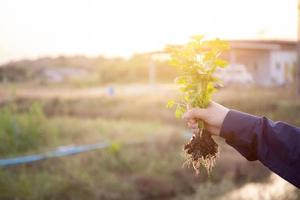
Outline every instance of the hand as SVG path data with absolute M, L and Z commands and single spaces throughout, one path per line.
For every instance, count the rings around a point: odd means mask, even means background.
M 209 132 L 214 135 L 220 135 L 220 131 L 224 120 L 226 116 L 229 111 L 229 109 L 215 102 L 211 102 L 207 108 L 203 109 L 196 108 L 190 109 L 183 115 L 183 118 L 187 120 L 187 124 L 190 129 L 192 130 L 193 134 L 197 134 L 199 131 L 198 124 L 197 120 L 202 120 L 205 124 L 205 129 Z

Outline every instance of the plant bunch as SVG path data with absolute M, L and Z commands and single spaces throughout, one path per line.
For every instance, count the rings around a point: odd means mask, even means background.
M 180 97 L 178 101 L 172 100 L 168 101 L 167 108 L 176 107 L 175 114 L 177 118 L 180 118 L 187 109 L 187 107 L 196 108 L 205 108 L 209 105 L 213 93 L 216 92 L 216 85 L 220 84 L 221 80 L 215 76 L 215 73 L 218 68 L 223 68 L 229 65 L 227 61 L 220 58 L 221 54 L 230 48 L 227 42 L 218 39 L 212 40 L 205 40 L 201 34 L 200 36 L 193 36 L 187 44 L 180 46 L 169 46 L 165 49 L 169 54 L 171 58 L 170 61 L 171 65 L 176 67 L 179 71 L 179 76 L 175 79 L 175 83 L 179 85 Z M 202 121 L 198 121 L 199 133 L 194 135 L 189 143 L 184 146 L 184 149 L 187 155 L 187 163 L 191 163 L 198 174 L 201 164 L 210 172 L 215 162 L 218 152 L 218 146 L 212 138 L 210 134 L 205 131 L 205 125 Z

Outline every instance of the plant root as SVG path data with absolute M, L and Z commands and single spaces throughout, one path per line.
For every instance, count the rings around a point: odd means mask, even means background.
M 187 156 L 187 159 L 183 166 L 188 166 L 192 165 L 195 170 L 197 175 L 201 172 L 200 171 L 201 166 L 205 167 L 208 174 L 212 171 L 213 166 L 214 167 L 219 151 L 218 145 L 213 139 L 210 133 L 209 133 L 203 129 L 201 129 L 199 133 L 199 134 L 194 135 L 188 143 L 184 145 L 184 150 Z

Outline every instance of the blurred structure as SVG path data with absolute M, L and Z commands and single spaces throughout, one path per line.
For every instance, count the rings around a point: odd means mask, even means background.
M 150 85 L 154 85 L 156 81 L 156 68 L 154 63 L 151 58 L 149 61 L 148 67 L 149 65 L 149 69 L 147 70 L 149 70 L 148 74 L 149 82 Z
M 156 82 L 157 67 L 155 63 L 159 62 L 163 62 L 169 59 L 169 55 L 168 55 L 163 51 L 153 51 L 155 52 L 151 52 L 144 54 L 147 55 L 149 57 L 148 66 L 148 75 L 149 83 L 150 85 L 154 85 Z
M 255 84 L 261 86 L 281 86 L 290 84 L 296 82 L 297 56 L 297 41 L 261 40 L 230 40 L 229 42 L 231 47 L 230 52 L 224 53 L 223 58 L 229 61 L 230 65 L 229 67 L 219 71 L 219 74 L 224 81 L 224 83 L 247 84 Z M 165 52 L 152 52 L 152 57 L 168 60 Z M 151 70 L 149 70 L 149 77 L 156 77 L 151 73 L 156 73 Z M 150 65 L 150 69 L 154 66 Z M 148 78 L 151 80 L 154 78 Z
M 290 41 L 281 41 L 259 40 L 233 40 L 229 41 L 231 46 L 231 50 L 223 56 L 229 61 L 232 66 L 241 65 L 245 66 L 248 72 L 252 75 L 254 83 L 259 85 L 268 86 L 279 86 L 291 83 L 295 80 L 297 60 L 296 42 Z M 247 79 L 249 78 L 245 76 Z
M 172 69 L 167 62 L 169 58 L 165 51 L 157 51 L 132 56 L 130 59 L 114 58 L 74 56 L 49 58 L 41 58 L 34 60 L 22 60 L 0 65 L 0 82 L 5 83 L 26 83 L 39 85 L 52 84 L 56 84 L 83 87 L 88 87 L 105 84 L 118 83 L 147 83 L 153 86 L 158 83 L 170 83 L 176 76 L 176 70 Z M 231 50 L 224 54 L 222 57 L 230 62 L 230 66 L 220 73 L 225 83 L 236 84 L 255 84 L 261 86 L 279 86 L 288 85 L 296 81 L 297 69 L 297 41 L 249 40 L 230 40 Z
M 42 69 L 41 74 L 47 81 L 52 82 L 61 82 L 66 79 L 79 78 L 88 74 L 88 72 L 86 69 L 78 68 L 66 67 L 64 67 L 59 68 L 48 68 Z
M 221 69 L 219 68 L 216 73 L 217 76 L 223 81 L 225 85 L 232 84 L 252 84 L 254 83 L 252 74 L 250 74 L 245 65 L 237 64 L 232 64 L 227 67 L 223 69 Z

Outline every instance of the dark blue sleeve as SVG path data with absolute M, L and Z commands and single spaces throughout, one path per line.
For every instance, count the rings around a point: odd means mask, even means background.
M 230 110 L 224 120 L 221 130 L 220 136 L 225 138 L 226 142 L 238 151 L 247 159 L 251 161 L 258 160 L 260 161 L 271 170 L 300 189 L 300 128 L 295 127 L 283 122 L 274 122 L 264 117 L 260 117 L 233 110 Z

